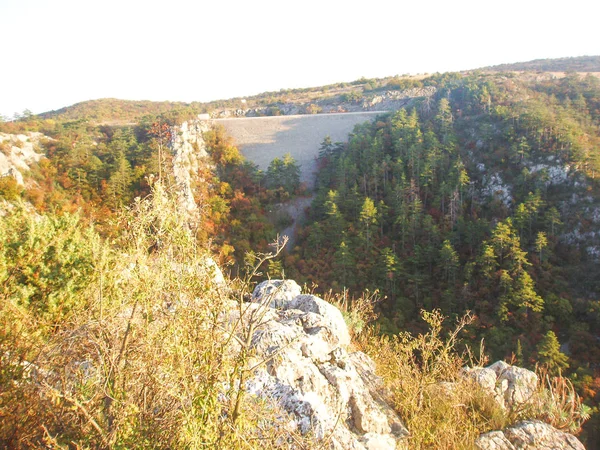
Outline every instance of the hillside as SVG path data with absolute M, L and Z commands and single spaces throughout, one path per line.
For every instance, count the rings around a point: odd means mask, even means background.
M 72 121 L 85 120 L 100 125 L 131 124 L 137 123 L 145 116 L 167 115 L 173 112 L 191 109 L 193 113 L 197 114 L 204 112 L 201 105 L 197 104 L 191 104 L 180 102 L 172 102 L 136 101 L 112 99 L 96 99 L 82 102 L 53 111 L 46 112 L 38 115 L 42 119 L 51 119 L 61 121 Z
M 551 59 L 541 59 L 524 62 L 497 65 L 480 68 L 479 70 L 500 72 L 511 71 L 528 71 L 551 72 L 584 72 L 582 73 L 592 72 L 596 73 L 600 72 L 600 56 L 582 56 L 578 57 L 571 57 Z
M 311 114 L 328 112 L 361 111 L 374 110 L 370 107 L 377 105 L 377 109 L 394 110 L 402 106 L 397 101 L 387 105 L 380 103 L 386 99 L 399 100 L 403 98 L 402 92 L 436 86 L 436 77 L 403 75 L 390 77 L 366 79 L 362 78 L 358 80 L 308 88 L 286 89 L 240 98 L 217 100 L 209 102 L 170 102 L 136 101 L 112 99 L 102 99 L 86 101 L 54 111 L 39 114 L 40 118 L 61 121 L 87 120 L 95 124 L 118 125 L 137 123 L 145 116 L 162 114 L 167 119 L 174 123 L 178 123 L 203 113 L 211 113 L 213 117 L 286 115 L 293 114 Z M 570 58 L 544 59 L 486 67 L 477 70 L 498 72 L 511 71 L 600 73 L 600 56 L 583 56 Z M 415 96 L 415 92 L 408 95 Z

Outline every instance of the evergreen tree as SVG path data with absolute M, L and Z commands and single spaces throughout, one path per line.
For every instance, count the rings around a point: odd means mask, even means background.
M 107 189 L 111 203 L 114 208 L 128 204 L 131 199 L 131 194 L 129 188 L 132 182 L 132 174 L 131 167 L 123 152 L 119 152 L 114 165 L 113 172 L 109 180 Z
M 371 234 L 377 223 L 377 218 L 378 214 L 377 209 L 374 204 L 372 200 L 368 197 L 366 197 L 361 210 L 359 218 L 364 238 L 365 238 L 366 246 L 369 249 L 371 245 Z
M 560 344 L 554 332 L 550 330 L 546 334 L 538 344 L 537 348 L 538 358 L 539 362 L 548 369 L 551 375 L 558 375 L 565 369 L 569 367 L 568 358 L 565 354 L 560 351 Z

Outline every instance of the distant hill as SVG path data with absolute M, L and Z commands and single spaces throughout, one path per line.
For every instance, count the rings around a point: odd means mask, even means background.
M 154 116 L 161 115 L 174 123 L 179 123 L 206 111 L 217 117 L 302 114 L 307 113 L 352 111 L 356 112 L 366 110 L 362 105 L 380 101 L 380 97 L 398 97 L 397 92 L 407 92 L 439 84 L 446 75 L 428 76 L 411 76 L 406 74 L 381 78 L 361 79 L 350 82 L 342 82 L 329 85 L 267 92 L 252 96 L 218 100 L 204 103 L 199 102 L 139 101 L 108 98 L 81 102 L 64 108 L 39 114 L 40 118 L 60 121 L 87 121 L 94 124 L 107 125 L 119 125 L 139 123 L 144 116 Z M 560 72 L 574 71 L 579 72 L 600 72 L 600 56 L 582 56 L 553 59 L 545 59 L 486 67 L 478 70 L 495 72 L 510 71 Z M 409 97 L 415 96 L 414 91 Z M 400 105 L 391 109 L 398 109 Z
M 600 72 L 600 56 L 580 56 L 578 57 L 570 57 L 551 59 L 539 59 L 531 61 L 496 65 L 482 68 L 481 70 L 502 72 L 503 71 L 532 71 L 555 72 L 565 72 L 569 71 L 582 72 Z
M 103 99 L 89 100 L 56 110 L 43 113 L 39 115 L 41 118 L 71 121 L 78 120 L 88 120 L 92 122 L 100 124 L 133 123 L 138 122 L 144 115 L 154 115 L 163 114 L 171 112 L 191 109 L 197 114 L 204 111 L 202 107 L 199 103 L 170 102 L 166 101 L 161 102 L 142 100 L 143 101 L 123 100 L 108 98 Z

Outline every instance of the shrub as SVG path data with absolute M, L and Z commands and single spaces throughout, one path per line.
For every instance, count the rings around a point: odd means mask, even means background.
M 200 247 L 173 197 L 158 184 L 149 198 L 136 201 L 120 220 L 123 233 L 114 243 L 102 242 L 72 216 L 38 217 L 22 211 L 9 218 L 15 229 L 3 223 L 4 242 L 18 242 L 18 228 L 26 232 L 17 244 L 4 244 L 3 250 L 17 255 L 18 270 L 6 256 L 1 260 L 4 278 L 0 316 L 0 392 L 0 446 L 12 448 L 50 447 L 57 448 L 254 448 L 258 438 L 265 449 L 296 439 L 301 447 L 303 438 L 292 435 L 282 427 L 272 426 L 277 420 L 287 424 L 286 416 L 271 402 L 244 395 L 242 382 L 248 375 L 248 349 L 239 343 L 250 333 L 239 320 L 231 324 L 226 313 L 236 304 L 241 308 L 242 292 L 235 304 L 228 297 L 229 287 L 216 279 L 214 265 L 208 262 L 208 250 Z M 65 306 L 52 316 L 53 327 L 42 334 L 50 310 L 41 305 L 58 304 L 53 298 L 64 301 Z M 45 273 L 59 275 L 59 281 L 49 279 Z M 22 272 L 30 274 L 25 280 L 16 275 Z
M 23 191 L 23 188 L 18 184 L 16 179 L 10 175 L 0 177 L 0 198 L 10 201 L 18 199 Z

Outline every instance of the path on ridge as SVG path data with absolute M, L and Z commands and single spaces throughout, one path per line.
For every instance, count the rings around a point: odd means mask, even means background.
M 319 152 L 319 148 L 324 138 L 329 135 L 333 142 L 345 142 L 357 124 L 372 120 L 379 114 L 389 113 L 389 111 L 372 111 L 370 112 L 338 113 L 307 115 L 273 116 L 244 118 L 215 119 L 210 122 L 222 125 L 228 134 L 233 137 L 235 144 L 247 159 L 257 164 L 262 170 L 266 170 L 270 162 L 276 157 L 281 157 L 288 152 L 301 166 L 301 181 L 306 183 L 309 190 L 314 187 L 316 167 L 316 158 Z

